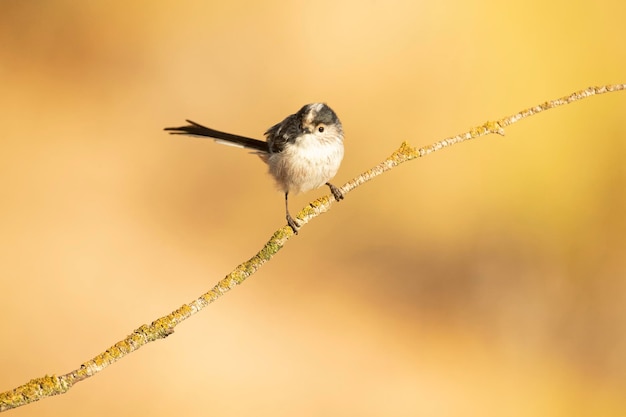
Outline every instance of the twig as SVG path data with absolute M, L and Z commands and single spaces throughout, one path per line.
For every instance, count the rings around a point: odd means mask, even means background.
M 34 379 L 14 389 L 0 394 L 0 412 L 31 403 L 47 397 L 67 392 L 74 384 L 92 376 L 150 342 L 170 336 L 177 325 L 198 312 L 244 281 L 273 257 L 293 235 L 293 231 L 288 225 L 277 231 L 257 254 L 237 267 L 210 290 L 189 304 L 185 304 L 173 312 L 156 320 L 149 325 L 143 325 L 134 331 L 126 338 L 69 373 L 59 376 L 46 376 Z M 381 163 L 356 177 L 341 187 L 341 191 L 345 194 L 404 162 L 428 155 L 444 148 L 472 139 L 491 134 L 504 135 L 504 128 L 523 119 L 544 111 L 603 93 L 619 91 L 626 89 L 626 83 L 588 88 L 558 99 L 546 102 L 495 121 L 489 121 L 462 134 L 444 139 L 428 146 L 420 148 L 411 147 L 407 142 L 403 142 L 400 147 Z M 312 202 L 298 213 L 298 219 L 301 226 L 330 209 L 333 200 L 328 195 Z

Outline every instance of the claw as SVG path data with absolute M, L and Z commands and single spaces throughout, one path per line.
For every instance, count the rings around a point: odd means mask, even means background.
M 344 199 L 344 195 L 343 194 L 339 188 L 330 183 L 327 183 L 325 184 L 329 186 L 331 192 L 333 195 L 336 201 L 338 202 L 343 199 Z
M 295 234 L 296 234 L 297 236 L 299 227 L 295 221 L 290 215 L 291 214 L 287 213 L 286 218 L 288 224 L 292 229 L 294 233 Z

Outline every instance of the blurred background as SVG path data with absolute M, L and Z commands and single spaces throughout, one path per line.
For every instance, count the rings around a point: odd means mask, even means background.
M 168 136 L 162 128 L 181 125 L 186 117 L 214 128 L 255 137 L 308 102 L 325 101 L 340 115 L 346 134 L 346 158 L 334 183 L 340 185 L 384 159 L 404 140 L 419 147 L 533 105 L 594 85 L 626 82 L 625 6 L 622 0 L 583 2 L 412 1 L 160 1 L 91 2 L 3 0 L 0 4 L 0 233 L 1 296 L 0 392 L 38 376 L 67 373 L 139 327 L 197 297 L 259 249 L 284 222 L 283 199 L 257 157 L 205 139 Z M 406 416 L 624 416 L 626 410 L 626 93 L 613 93 L 547 112 L 510 127 L 505 138 L 492 136 L 450 148 L 402 166 L 349 194 L 345 200 L 311 223 L 255 276 L 177 329 L 173 336 L 144 348 L 63 395 L 18 409 L 11 415 L 111 415 Z M 291 199 L 292 212 L 329 191 L 324 188 Z

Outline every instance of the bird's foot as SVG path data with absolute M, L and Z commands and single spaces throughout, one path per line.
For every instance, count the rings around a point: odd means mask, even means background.
M 292 229 L 294 233 L 295 234 L 296 234 L 297 236 L 299 227 L 295 221 L 290 215 L 291 214 L 287 213 L 286 218 L 288 224 Z
M 344 196 L 341 190 L 337 187 L 330 183 L 327 183 L 325 184 L 329 186 L 331 192 L 333 195 L 336 201 L 338 202 L 343 199 L 344 199 Z

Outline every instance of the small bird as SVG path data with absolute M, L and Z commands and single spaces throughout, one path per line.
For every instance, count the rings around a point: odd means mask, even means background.
M 266 141 L 246 137 L 218 131 L 188 120 L 188 126 L 164 128 L 168 133 L 212 138 L 218 143 L 250 149 L 268 164 L 269 172 L 285 195 L 285 206 L 287 223 L 297 235 L 299 227 L 289 213 L 288 204 L 288 197 L 290 193 L 296 194 L 317 188 L 325 184 L 329 187 L 336 201 L 340 201 L 344 197 L 341 190 L 328 181 L 336 175 L 344 155 L 343 135 L 342 124 L 333 110 L 324 103 L 312 103 L 304 106 L 296 113 L 287 117 L 281 122 L 269 128 L 265 133 Z

